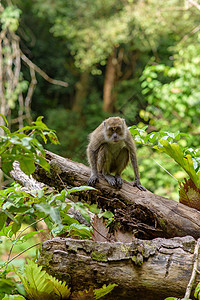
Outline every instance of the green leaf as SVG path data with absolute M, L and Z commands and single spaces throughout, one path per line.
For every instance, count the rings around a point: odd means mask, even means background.
M 9 125 L 7 120 L 5 116 L 4 115 L 0 113 L 0 115 L 3 119 L 6 125 L 8 126 Z
M 98 214 L 98 217 L 101 218 L 101 217 L 108 218 L 108 219 L 114 217 L 114 214 L 111 212 L 106 210 L 103 212 Z
M 23 159 L 19 161 L 21 170 L 28 175 L 30 175 L 35 171 L 35 167 L 34 160 L 28 157 L 25 156 L 21 158 Z
M 200 297 L 200 283 L 198 283 L 197 287 L 195 288 L 195 292 L 194 295 L 196 299 L 199 295 Z
M 109 293 L 117 286 L 119 285 L 115 284 L 109 284 L 108 286 L 104 285 L 103 286 L 103 287 L 99 289 L 95 289 L 94 291 L 95 297 L 96 300 L 101 298 L 108 294 Z
M 87 226 L 83 224 L 75 224 L 75 223 L 71 225 L 68 228 L 69 234 L 72 236 L 77 236 L 81 237 L 85 239 L 91 238 L 91 229 Z
M 17 274 L 20 278 L 25 288 L 27 295 L 28 298 L 32 300 L 47 299 L 43 296 L 48 296 L 48 294 L 51 294 L 54 288 L 54 286 L 47 279 L 46 272 L 42 271 L 42 267 L 28 260 L 28 264 L 26 265 L 25 266 L 25 270 L 24 275 L 22 275 L 18 273 Z M 49 299 L 51 298 L 46 298 Z
M 52 144 L 60 144 L 60 142 L 59 142 L 57 137 L 55 133 L 52 131 L 46 133 L 49 139 Z M 45 134 L 44 132 L 43 134 Z
M 42 266 L 39 266 L 33 262 L 29 260 L 28 260 L 26 265 L 25 266 L 25 270 L 24 275 L 22 275 L 15 271 L 16 273 L 20 278 L 25 288 L 27 294 L 27 298 L 31 300 L 42 300 L 40 299 L 50 300 L 60 298 L 64 299 L 68 299 L 70 295 L 70 289 L 66 284 L 66 282 L 64 282 L 60 281 L 47 273 L 45 272 L 47 271 L 42 270 Z
M 88 186 L 81 186 L 79 187 L 75 187 L 68 190 L 69 195 L 71 193 L 72 193 L 84 191 L 91 190 L 97 190 L 95 188 Z
M 196 173 L 193 165 L 193 161 L 191 155 L 187 154 L 188 155 L 184 155 L 183 152 L 178 144 L 175 143 L 171 144 L 166 140 L 161 140 L 160 142 L 163 146 L 165 152 L 177 162 L 187 173 L 193 181 L 198 188 L 200 188 L 200 178 Z
M 7 300 L 11 299 L 18 300 L 26 300 L 26 298 L 20 295 L 5 295 L 3 299 L 1 300 Z
M 10 134 L 10 130 L 6 127 L 4 126 L 0 126 L 7 134 Z
M 46 160 L 44 157 L 40 156 L 39 157 L 38 155 L 37 160 L 40 166 L 46 170 L 46 171 L 50 172 L 50 165 Z
M 75 224 L 73 223 L 79 224 L 79 222 L 75 219 L 73 219 L 75 218 L 68 215 L 69 214 L 63 213 L 61 211 L 62 221 L 64 225 L 68 225 Z
M 3 212 L 0 212 L 0 229 L 1 231 L 4 226 L 7 219 L 7 215 Z
M 21 227 L 21 225 L 23 221 L 23 217 L 21 216 L 17 216 L 16 218 L 15 216 L 15 220 L 18 222 L 13 222 L 12 226 L 12 230 L 13 234 L 17 234 L 16 233 Z
M 4 213 L 14 222 L 18 223 L 18 222 L 15 218 L 9 211 L 5 210 L 4 209 Z
M 7 277 L 1 273 L 0 282 L 0 300 L 3 293 L 4 296 L 4 293 L 12 293 L 12 292 L 15 288 L 16 287 L 15 283 L 11 278 Z
M 7 175 L 10 175 L 10 172 L 13 168 L 14 157 L 10 155 L 4 154 L 6 155 L 2 155 L 1 158 L 1 168 L 3 172 Z
M 57 224 L 61 224 L 62 222 L 60 217 L 60 213 L 58 208 L 56 207 L 54 207 L 47 203 L 42 203 L 38 204 L 35 204 L 35 207 L 40 211 L 44 213 L 46 214 L 44 215 L 49 215 L 53 221 Z

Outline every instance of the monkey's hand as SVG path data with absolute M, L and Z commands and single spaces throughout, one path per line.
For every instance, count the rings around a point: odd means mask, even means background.
M 143 186 L 141 184 L 139 179 L 136 179 L 133 184 L 134 187 L 136 187 L 142 191 L 146 191 L 146 188 Z
M 88 185 L 90 186 L 94 186 L 99 180 L 97 175 L 93 174 L 94 175 L 91 175 L 88 181 Z

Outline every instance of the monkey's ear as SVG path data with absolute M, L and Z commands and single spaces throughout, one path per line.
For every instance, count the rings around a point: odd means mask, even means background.
M 103 121 L 104 128 L 106 125 L 106 121 Z
M 126 122 L 124 118 L 122 118 L 123 123 L 126 124 Z

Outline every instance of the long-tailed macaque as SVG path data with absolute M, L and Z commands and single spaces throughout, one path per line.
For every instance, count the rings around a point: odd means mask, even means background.
M 136 154 L 136 147 L 130 132 L 127 127 L 124 119 L 122 119 L 119 117 L 110 117 L 102 122 L 89 136 L 90 141 L 87 149 L 87 153 L 88 159 L 91 169 L 91 175 L 88 181 L 88 185 L 94 186 L 98 179 L 98 172 L 102 174 L 109 184 L 117 188 L 121 188 L 123 181 L 120 175 L 127 165 L 130 158 L 134 170 L 135 176 L 135 180 L 133 185 L 139 188 L 140 190 L 144 191 L 147 189 L 141 185 Z M 114 176 L 110 175 L 114 173 Z

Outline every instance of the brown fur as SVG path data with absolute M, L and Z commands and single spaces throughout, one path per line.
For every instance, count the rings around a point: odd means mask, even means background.
M 98 179 L 98 172 L 103 174 L 104 178 L 108 181 L 109 184 L 116 187 L 121 188 L 123 182 L 120 176 L 122 172 L 126 167 L 130 158 L 134 170 L 135 176 L 134 186 L 136 186 L 142 190 L 147 190 L 141 185 L 140 180 L 138 166 L 136 154 L 136 149 L 135 144 L 129 131 L 125 123 L 125 120 L 118 117 L 110 117 L 104 121 L 91 133 L 89 137 L 90 141 L 87 149 L 87 153 L 88 159 L 91 169 L 91 175 L 88 181 L 88 185 L 94 186 Z M 114 176 L 110 175 L 114 173 Z

